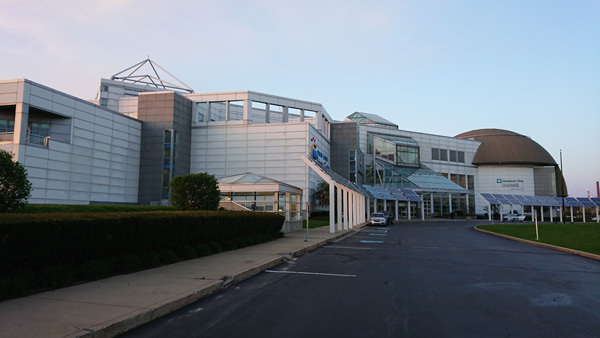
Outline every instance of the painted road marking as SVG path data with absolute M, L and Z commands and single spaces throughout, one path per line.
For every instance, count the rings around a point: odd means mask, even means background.
M 336 274 L 325 273 L 307 272 L 286 271 L 265 270 L 265 272 L 272 273 L 292 274 L 313 275 L 325 276 L 342 277 L 351 277 L 355 278 L 357 276 L 356 275 Z
M 388 230 L 391 228 L 375 228 L 378 230 Z
M 373 243 L 382 244 L 385 242 L 383 241 L 379 241 L 365 240 L 361 240 L 360 243 Z
M 372 233 L 369 233 L 370 236 L 387 236 L 387 234 Z
M 337 246 L 328 245 L 323 247 L 324 248 L 330 248 L 347 249 L 365 250 L 372 250 L 372 248 L 358 247 L 341 246 Z

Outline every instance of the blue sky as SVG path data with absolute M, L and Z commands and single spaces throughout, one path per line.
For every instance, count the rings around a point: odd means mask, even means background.
M 416 1 L 274 1 L 116 1 L 58 0 L 52 1 L 0 0 L 0 79 L 27 78 L 82 98 L 94 98 L 101 77 L 106 78 L 150 56 L 155 61 L 198 92 L 250 90 L 322 103 L 333 118 L 339 120 L 355 111 L 374 113 L 398 124 L 401 129 L 449 136 L 479 128 L 501 128 L 527 135 L 540 144 L 559 162 L 559 150 L 563 150 L 563 164 L 570 194 L 576 196 L 595 195 L 595 183 L 600 178 L 600 1 L 571 0 L 567 1 Z

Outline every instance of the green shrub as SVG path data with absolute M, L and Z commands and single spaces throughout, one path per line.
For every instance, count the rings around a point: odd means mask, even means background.
M 197 251 L 190 245 L 185 245 L 179 249 L 177 253 L 179 257 L 185 260 L 193 259 L 197 257 Z
M 4 150 L 0 149 L 0 212 L 15 210 L 21 208 L 27 204 L 27 201 L 30 196 L 31 184 L 27 179 L 27 170 L 18 162 L 13 162 L 12 154 Z
M 84 280 L 94 280 L 101 279 L 107 277 L 111 274 L 112 265 L 109 259 L 94 259 L 86 261 L 81 267 L 80 271 L 81 275 Z
M 237 248 L 243 248 L 247 246 L 249 246 L 248 245 L 245 238 L 243 237 L 238 237 L 234 239 L 234 241 L 236 244 Z
M 178 258 L 176 254 L 171 250 L 164 250 L 159 253 L 159 260 L 162 264 L 167 265 L 172 264 L 178 261 Z
M 80 213 L 35 213 L 31 214 L 5 213 L 0 219 L 0 299 L 19 296 L 44 289 L 68 286 L 75 281 L 98 279 L 118 273 L 127 273 L 144 268 L 151 268 L 164 264 L 171 264 L 179 260 L 174 250 L 184 259 L 193 258 L 236 248 L 272 240 L 278 236 L 283 222 L 283 217 L 274 213 L 215 211 L 153 211 L 149 212 Z
M 3 275 L 0 279 L 0 300 L 24 296 L 31 292 L 35 287 L 36 280 L 35 275 L 32 270 L 25 268 L 21 268 L 14 271 L 9 275 Z
M 224 250 L 225 251 L 229 251 L 234 250 L 238 248 L 238 246 L 234 240 L 226 240 L 221 243 Z
M 139 258 L 135 255 L 131 254 L 123 254 L 114 259 L 112 265 L 114 270 L 121 273 L 128 273 L 137 271 L 141 269 L 141 262 Z
M 142 270 L 143 269 L 148 269 L 160 266 L 161 265 L 160 260 L 160 258 L 158 254 L 154 252 L 145 252 L 139 255 Z
M 215 210 L 219 207 L 220 193 L 218 186 L 218 182 L 214 176 L 206 173 L 199 173 L 197 174 L 190 174 L 176 177 L 171 180 L 170 185 L 171 189 L 170 200 L 175 208 L 181 210 Z
M 75 269 L 72 265 L 68 264 L 66 265 L 60 265 L 50 266 L 44 269 L 42 276 L 42 280 L 41 284 L 45 287 L 52 289 L 58 288 L 70 285 L 74 282 L 75 273 Z
M 220 243 L 216 241 L 211 241 L 209 244 L 212 254 L 217 254 L 223 251 L 223 249 Z
M 202 257 L 207 256 L 211 254 L 211 249 L 209 245 L 204 243 L 203 243 L 196 245 L 196 247 L 195 247 L 198 254 L 198 257 Z

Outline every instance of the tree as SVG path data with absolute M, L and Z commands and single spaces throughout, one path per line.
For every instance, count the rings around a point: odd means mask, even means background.
M 27 179 L 27 170 L 17 161 L 13 162 L 12 155 L 11 153 L 4 150 L 0 150 L 0 212 L 10 211 L 18 209 L 26 205 L 31 191 L 31 184 Z
M 328 207 L 329 205 L 329 185 L 327 182 L 323 181 L 317 185 L 317 189 L 315 192 L 314 196 L 318 201 L 318 205 L 321 207 Z
M 219 207 L 220 193 L 218 186 L 218 182 L 214 176 L 206 173 L 200 173 L 196 174 L 190 174 L 176 177 L 171 180 L 170 185 L 171 189 L 170 200 L 174 207 L 180 210 L 215 210 Z

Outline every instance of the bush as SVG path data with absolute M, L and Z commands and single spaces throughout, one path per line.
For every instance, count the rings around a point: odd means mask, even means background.
M 131 254 L 122 254 L 116 258 L 113 262 L 113 269 L 118 272 L 123 273 L 128 273 L 137 271 L 141 269 L 141 262 L 139 258 L 135 255 Z
M 141 268 L 144 269 L 148 269 L 160 266 L 160 258 L 158 254 L 154 252 L 145 252 L 141 254 L 140 255 L 139 259 L 140 257 Z
M 167 265 L 172 264 L 178 261 L 178 258 L 176 254 L 171 250 L 164 250 L 159 253 L 159 260 L 162 264 Z
M 191 212 L 156 211 L 152 212 L 78 213 L 38 213 L 30 214 L 8 213 L 0 217 L 0 291 L 0 300 L 25 295 L 34 291 L 67 286 L 76 281 L 101 279 L 117 273 L 125 273 L 177 262 L 180 258 L 187 259 L 222 252 L 224 245 L 227 250 L 272 240 L 280 235 L 283 217 L 272 213 L 225 212 L 213 211 Z
M 31 184 L 27 179 L 27 170 L 18 162 L 13 162 L 11 153 L 4 150 L 0 150 L 0 212 L 19 209 L 26 205 L 27 201 L 30 196 Z
M 190 245 L 186 245 L 182 247 L 177 252 L 179 257 L 184 259 L 185 260 L 193 259 L 197 257 L 197 251 Z
M 72 284 L 74 280 L 75 274 L 75 268 L 71 265 L 59 265 L 47 267 L 44 271 L 42 275 L 42 285 L 51 289 L 53 289 Z
M 80 271 L 81 275 L 84 280 L 96 280 L 104 278 L 110 276 L 112 269 L 112 265 L 109 259 L 93 259 L 85 262 L 81 267 Z
M 212 254 L 216 254 L 222 252 L 223 250 L 223 249 L 219 242 L 215 241 L 211 241 L 209 244 L 210 249 L 212 253 Z
M 197 245 L 196 246 L 196 250 L 198 254 L 198 257 L 202 257 L 207 256 L 211 254 L 211 249 L 209 245 L 204 243 L 202 243 Z
M 174 207 L 180 210 L 215 210 L 219 207 L 220 193 L 218 186 L 218 182 L 214 176 L 206 173 L 201 173 L 197 174 L 193 174 L 178 176 L 172 179 L 170 184 L 171 190 L 170 199 Z

